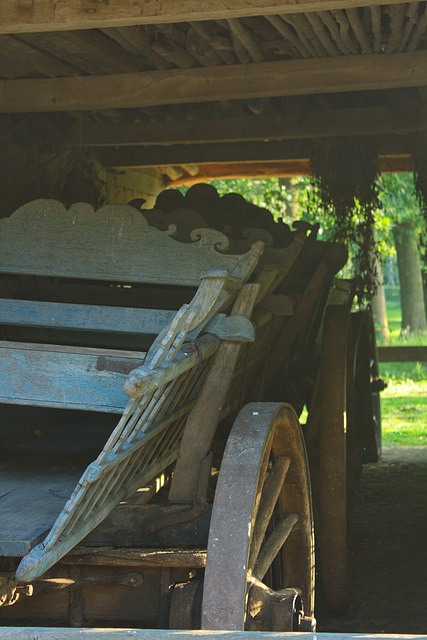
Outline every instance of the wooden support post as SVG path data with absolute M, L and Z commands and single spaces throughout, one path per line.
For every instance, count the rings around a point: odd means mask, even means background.
M 188 417 L 182 440 L 179 457 L 177 461 L 169 496 L 170 502 L 191 503 L 197 487 L 200 462 L 206 455 L 210 449 L 221 410 L 227 394 L 237 359 L 242 344 L 223 340 L 212 367 L 196 404 Z M 242 315 L 250 319 L 259 291 L 259 284 L 247 284 L 242 289 L 233 308 L 232 315 Z

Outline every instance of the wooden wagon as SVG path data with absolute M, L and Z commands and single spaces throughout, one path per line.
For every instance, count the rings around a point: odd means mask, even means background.
M 277 377 L 289 380 L 302 343 L 313 346 L 337 264 L 336 248 L 328 246 L 311 267 L 297 296 L 288 282 L 306 245 L 310 257 L 317 241 L 307 228 L 294 231 L 286 248 L 265 250 L 263 241 L 231 254 L 227 237 L 214 229 L 193 230 L 193 243 L 173 240 L 174 225 L 162 231 L 150 225 L 141 213 L 126 205 L 108 205 L 95 212 L 88 204 L 73 205 L 68 211 L 57 201 L 34 201 L 0 222 L 0 268 L 3 290 L 0 308 L 3 367 L 0 375 L 1 425 L 0 544 L 1 624 L 60 624 L 251 630 L 314 630 L 314 537 L 309 473 L 303 432 L 292 404 L 277 401 Z M 306 436 L 314 451 L 319 447 L 318 411 L 313 412 Z M 340 327 L 348 327 L 348 305 L 331 307 L 334 318 L 341 313 Z M 347 448 L 341 424 L 341 452 Z M 316 396 L 312 388 L 308 394 L 316 407 Z M 317 384 L 326 384 L 320 372 Z M 348 397 L 344 385 L 340 400 Z

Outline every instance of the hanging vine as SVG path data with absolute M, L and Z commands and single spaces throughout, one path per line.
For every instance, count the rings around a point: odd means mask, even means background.
M 375 292 L 377 284 L 377 277 L 375 265 L 376 257 L 374 234 L 375 213 L 380 206 L 378 195 L 377 180 L 379 176 L 378 155 L 376 148 L 368 138 L 346 138 L 339 138 L 315 141 L 312 145 L 310 156 L 310 167 L 312 175 L 313 197 L 310 206 L 321 210 L 335 219 L 335 233 L 334 240 L 356 247 L 356 257 L 357 269 L 361 278 L 363 293 L 370 299 Z
M 413 145 L 414 182 L 416 196 L 426 224 L 427 226 L 427 150 L 426 152 L 427 137 L 426 133 L 418 136 Z

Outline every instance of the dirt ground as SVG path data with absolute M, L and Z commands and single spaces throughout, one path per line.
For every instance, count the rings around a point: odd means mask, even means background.
M 356 500 L 353 533 L 353 587 L 351 604 L 348 613 L 342 617 L 332 617 L 327 614 L 319 597 L 316 615 L 318 622 L 318 631 L 373 633 L 400 633 L 427 634 L 427 447 L 394 447 L 385 449 L 380 463 L 364 465 Z

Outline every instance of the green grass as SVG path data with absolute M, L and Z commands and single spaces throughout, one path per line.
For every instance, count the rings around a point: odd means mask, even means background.
M 398 287 L 385 287 L 386 295 L 386 301 L 387 315 L 390 333 L 390 344 L 400 343 L 401 337 L 401 322 L 402 318 L 401 316 L 400 293 Z
M 388 378 L 388 387 L 381 395 L 382 431 L 383 444 L 387 446 L 400 445 L 427 445 L 427 371 L 424 380 L 414 380 L 409 378 L 404 381 L 394 378 Z
M 382 432 L 384 446 L 403 445 L 427 445 L 427 363 L 380 363 L 380 376 L 387 381 L 388 386 L 381 394 Z M 390 345 L 427 345 L 427 336 L 401 335 L 401 313 L 399 291 L 397 287 L 386 287 L 386 300 L 390 334 Z

